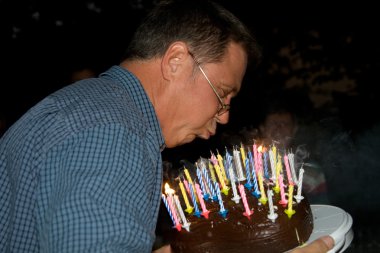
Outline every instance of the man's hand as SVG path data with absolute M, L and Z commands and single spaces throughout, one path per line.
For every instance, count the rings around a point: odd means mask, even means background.
M 330 250 L 334 247 L 334 240 L 329 236 L 323 236 L 314 241 L 310 243 L 305 246 L 300 247 L 295 249 L 290 252 L 292 253 L 325 253 Z
M 171 249 L 170 245 L 166 245 L 158 249 L 153 251 L 152 253 L 170 253 L 172 252 Z

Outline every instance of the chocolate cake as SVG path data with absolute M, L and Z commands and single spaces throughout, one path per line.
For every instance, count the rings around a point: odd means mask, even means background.
M 276 204 L 278 208 L 276 212 L 278 216 L 273 223 L 268 217 L 269 209 L 268 205 L 259 204 L 256 197 L 247 194 L 251 208 L 253 208 L 253 214 L 248 218 L 242 214 L 245 211 L 242 203 L 238 204 L 231 200 L 231 195 L 225 198 L 224 204 L 228 212 L 225 219 L 218 213 L 219 207 L 218 202 L 211 202 L 206 204 L 210 212 L 207 220 L 203 217 L 199 218 L 193 215 L 187 215 L 190 226 L 189 231 L 182 229 L 179 231 L 172 229 L 166 236 L 170 236 L 171 246 L 174 253 L 185 253 L 189 252 L 196 253 L 217 253 L 230 252 L 243 253 L 247 252 L 264 253 L 282 253 L 301 245 L 307 241 L 313 229 L 313 219 L 309 203 L 304 199 L 299 203 L 294 203 L 294 209 L 296 212 L 290 219 L 284 211 L 286 209 L 281 205 Z M 278 194 L 274 194 L 273 203 L 277 203 L 280 199 Z
M 235 183 L 236 188 L 232 186 L 231 181 L 223 187 L 229 187 L 228 193 L 217 183 L 217 179 L 211 180 L 204 176 L 207 170 L 198 168 L 196 174 L 193 170 L 188 183 L 184 175 L 177 178 L 177 184 L 171 182 L 175 192 L 179 194 L 174 197 L 179 198 L 183 210 L 187 210 L 184 204 L 184 197 L 189 198 L 187 202 L 198 206 L 195 211 L 182 212 L 182 222 L 176 226 L 173 218 L 174 227 L 164 233 L 165 240 L 170 242 L 174 253 L 234 253 L 254 252 L 259 253 L 282 253 L 301 245 L 307 241 L 313 231 L 313 218 L 309 203 L 306 197 L 299 194 L 302 190 L 302 178 L 299 192 L 297 185 L 290 179 L 284 180 L 282 191 L 279 190 L 278 181 L 273 181 L 273 177 L 260 177 L 261 189 L 264 194 L 258 194 L 258 187 L 253 188 L 253 181 L 248 181 L 228 174 L 228 178 Z M 202 209 L 199 201 L 202 195 L 197 196 L 196 205 L 194 204 L 195 197 L 191 193 L 195 189 L 188 189 L 188 185 L 195 185 L 199 187 L 203 183 L 204 204 Z M 211 182 L 215 183 L 222 192 L 217 197 L 213 196 L 211 188 L 206 185 Z M 186 194 L 178 186 L 178 181 L 187 183 Z M 173 209 L 177 219 L 181 220 L 179 209 Z M 246 195 L 247 205 L 243 205 L 243 195 Z M 235 166 L 233 174 L 239 174 L 239 169 Z M 281 174 L 281 179 L 285 173 L 285 168 Z M 219 202 L 221 197 L 223 201 Z

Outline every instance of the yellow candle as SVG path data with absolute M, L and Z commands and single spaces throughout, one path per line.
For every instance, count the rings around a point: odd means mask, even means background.
M 221 192 L 222 192 L 226 195 L 228 195 L 228 189 L 229 189 L 226 185 L 221 172 L 220 168 L 218 164 L 217 165 L 216 163 L 214 167 L 220 183 L 222 189 Z
M 217 182 L 214 169 L 211 162 L 209 162 L 209 169 L 212 181 L 215 182 Z
M 186 209 L 185 211 L 190 214 L 192 213 L 193 209 L 193 208 L 189 203 L 189 202 L 184 186 L 182 182 L 180 180 L 179 184 L 182 194 L 184 200 L 186 205 Z
M 276 174 L 275 187 L 273 188 L 276 193 L 279 193 L 280 191 L 279 180 L 279 176 L 281 171 L 282 165 L 281 160 L 277 160 L 276 170 Z
M 267 200 L 266 193 L 265 195 L 265 190 L 263 184 L 263 178 L 262 171 L 258 171 L 258 175 L 260 191 L 261 195 L 259 200 L 262 204 L 266 204 Z
M 288 216 L 290 219 L 294 213 L 295 215 L 295 210 L 292 209 L 293 199 L 293 193 L 294 185 L 290 184 L 289 186 L 288 197 L 288 208 L 285 210 L 284 211 Z
M 185 167 L 184 172 L 186 177 L 189 183 L 193 185 L 193 183 L 189 173 L 187 169 Z
M 223 158 L 219 153 L 218 151 L 217 158 L 219 166 L 221 172 L 225 183 L 228 184 L 229 181 L 226 175 L 226 174 L 223 162 Z
M 242 143 L 241 144 L 240 151 L 242 159 L 243 162 L 244 160 L 245 162 L 246 158 L 244 147 Z M 245 163 L 243 163 L 244 165 L 245 167 Z
M 277 164 L 276 157 L 277 159 L 277 153 L 275 152 L 277 152 L 275 144 L 274 146 L 273 144 L 272 148 L 274 163 L 275 164 Z
M 280 172 L 283 173 L 282 159 L 280 154 L 278 154 L 277 163 L 277 164 L 279 167 Z

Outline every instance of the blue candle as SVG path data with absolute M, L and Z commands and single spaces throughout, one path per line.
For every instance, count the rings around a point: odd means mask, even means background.
M 256 173 L 251 151 L 248 151 L 248 157 L 249 157 L 252 169 L 252 174 L 254 190 L 252 193 L 255 197 L 259 198 L 260 196 L 260 191 L 258 190 L 258 186 Z
M 204 175 L 208 186 L 211 192 L 213 200 L 217 200 L 217 198 L 218 198 L 216 193 L 212 184 L 209 176 L 208 175 L 208 171 L 207 173 L 206 167 L 203 166 L 202 169 L 203 175 Z
M 176 223 L 172 213 L 167 200 L 165 194 L 162 194 L 162 199 L 166 207 L 171 219 L 172 219 L 172 221 L 175 227 Z
M 207 201 L 209 197 L 209 195 L 206 190 L 203 179 L 202 174 L 198 166 L 198 164 L 196 164 L 197 168 L 196 172 L 197 174 L 198 180 L 200 184 L 203 195 L 203 198 Z
M 194 215 L 198 217 L 199 219 L 201 215 L 201 214 L 198 207 L 194 191 L 193 186 L 190 182 L 189 186 L 191 194 L 192 199 L 194 206 L 195 210 Z
M 245 185 L 246 188 L 250 190 L 252 187 L 253 186 L 251 180 L 250 171 L 249 162 L 248 158 L 245 158 L 245 163 L 246 173 L 247 183 Z
M 224 207 L 222 198 L 219 185 L 217 182 L 214 182 L 215 187 L 217 194 L 219 202 L 220 208 L 219 214 L 222 215 L 223 218 L 226 218 L 227 212 L 228 212 Z
M 264 172 L 265 178 L 269 179 L 268 167 L 267 158 L 267 153 L 265 150 L 264 155 Z

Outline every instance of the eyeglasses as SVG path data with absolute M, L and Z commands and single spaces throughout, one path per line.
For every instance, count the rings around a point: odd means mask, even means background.
M 220 107 L 217 112 L 217 115 L 220 116 L 222 115 L 230 110 L 230 104 L 225 104 L 220 96 L 217 92 L 214 85 L 211 82 L 205 73 L 203 69 L 200 65 L 199 63 L 194 57 L 192 53 L 190 53 L 190 57 L 191 56 L 198 67 L 207 81 L 210 86 L 217 97 L 220 104 Z

